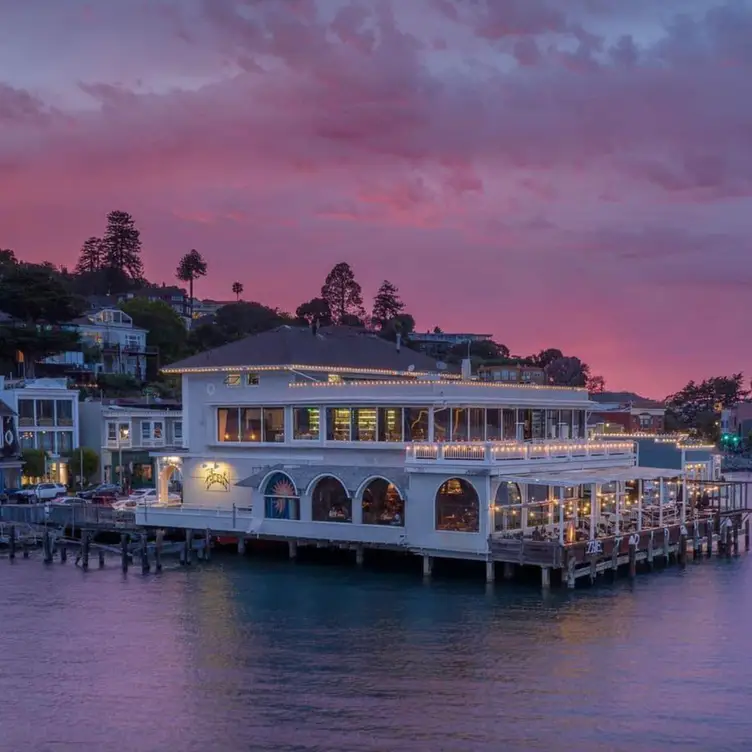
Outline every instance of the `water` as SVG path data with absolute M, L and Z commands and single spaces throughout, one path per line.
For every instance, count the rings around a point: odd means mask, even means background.
M 424 582 L 416 576 L 227 556 L 202 566 L 144 577 L 133 571 L 124 578 L 113 560 L 105 570 L 79 571 L 72 563 L 44 566 L 39 559 L 0 562 L 0 749 L 4 751 L 120 750 L 202 752 L 209 750 L 547 750 L 749 750 L 752 736 L 752 685 L 749 667 L 749 636 L 752 623 L 752 557 L 707 561 L 607 586 L 545 595 L 536 590 L 500 582 L 493 589 L 474 579 Z

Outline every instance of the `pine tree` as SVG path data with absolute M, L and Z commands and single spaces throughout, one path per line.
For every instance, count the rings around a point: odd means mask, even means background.
M 232 291 L 236 296 L 236 301 L 240 301 L 240 295 L 243 293 L 244 287 L 242 283 L 235 281 L 232 286 Z
M 92 236 L 85 241 L 80 251 L 79 257 L 75 269 L 75 274 L 79 275 L 98 272 L 103 268 L 105 261 L 105 248 L 102 239 L 94 236 Z
M 405 307 L 399 296 L 399 292 L 397 287 L 387 280 L 384 280 L 381 285 L 374 299 L 372 313 L 372 323 L 374 327 L 383 328 L 387 322 L 393 319 L 401 314 Z
M 193 316 L 193 290 L 194 282 L 198 277 L 205 276 L 207 272 L 207 263 L 197 250 L 193 249 L 180 259 L 176 272 L 176 277 L 180 280 L 189 283 L 190 311 L 191 319 Z
M 362 289 L 355 279 L 351 267 L 345 262 L 337 263 L 327 276 L 321 291 L 321 297 L 328 305 L 334 323 L 341 323 L 355 317 L 362 320 L 365 316 L 362 298 Z
M 104 252 L 104 261 L 103 265 L 112 281 L 114 287 L 119 287 L 131 281 L 139 281 L 143 279 L 143 265 L 140 254 L 141 250 L 140 232 L 135 226 L 133 218 L 129 213 L 115 210 L 109 213 L 107 217 L 107 227 L 103 238 Z M 119 292 L 113 288 L 110 292 Z

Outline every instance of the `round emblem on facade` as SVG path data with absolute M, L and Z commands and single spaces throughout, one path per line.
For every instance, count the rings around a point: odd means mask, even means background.
M 14 435 L 13 433 L 10 429 L 6 431 L 4 435 L 4 439 L 6 444 L 10 445 L 14 443 Z
M 210 383 L 206 385 L 206 388 L 207 394 L 212 395 L 215 393 L 216 388 L 214 384 Z

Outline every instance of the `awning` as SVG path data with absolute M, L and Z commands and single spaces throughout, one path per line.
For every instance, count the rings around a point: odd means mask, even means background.
M 674 468 L 654 468 L 638 466 L 620 467 L 554 471 L 514 475 L 499 475 L 498 479 L 509 482 L 566 487 L 591 484 L 604 484 L 616 481 L 647 480 L 655 480 L 682 477 L 683 473 Z
M 282 464 L 267 465 L 255 473 L 238 482 L 235 486 L 246 487 L 258 490 L 265 479 L 272 473 L 277 472 L 284 473 L 292 479 L 299 494 L 305 493 L 312 482 L 317 478 L 325 476 L 332 476 L 341 481 L 350 495 L 354 496 L 358 490 L 369 478 L 383 478 L 396 486 L 403 498 L 407 488 L 407 475 L 403 467 L 324 465 L 304 465 L 298 466 Z

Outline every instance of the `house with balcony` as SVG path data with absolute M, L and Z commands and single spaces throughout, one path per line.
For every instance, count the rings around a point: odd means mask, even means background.
M 44 450 L 47 455 L 47 471 L 48 481 L 68 484 L 68 471 L 66 455 L 79 446 L 79 390 L 69 389 L 67 379 L 6 379 L 0 376 L 0 400 L 14 413 L 18 432 L 17 440 L 20 450 L 29 449 Z
M 591 394 L 591 399 L 598 404 L 591 414 L 590 425 L 594 433 L 623 433 L 660 434 L 664 433 L 666 408 L 663 403 L 643 397 L 637 394 L 629 392 L 604 392 Z
M 148 403 L 122 400 L 118 402 L 85 401 L 80 405 L 81 435 L 82 444 L 98 450 L 100 454 L 100 478 L 102 482 L 115 483 L 133 488 L 155 486 L 154 461 L 150 455 L 151 451 L 181 452 L 183 448 L 182 410 L 179 403 L 166 402 Z M 173 483 L 179 482 L 179 474 L 173 479 Z
M 379 338 L 366 331 L 344 327 L 308 328 L 285 326 L 190 357 L 163 370 L 182 377 L 184 452 L 155 451 L 158 496 L 163 506 L 136 510 L 138 524 L 233 533 L 240 537 L 288 541 L 292 552 L 299 543 L 354 547 L 360 560 L 366 547 L 387 548 L 421 555 L 430 571 L 432 557 L 484 560 L 492 578 L 494 561 L 523 562 L 523 551 L 537 551 L 535 563 L 548 571 L 566 560 L 581 565 L 604 537 L 620 541 L 621 533 L 646 531 L 679 524 L 685 512 L 675 489 L 685 481 L 682 469 L 638 466 L 635 442 L 629 439 L 604 441 L 587 439 L 587 416 L 594 406 L 584 389 L 522 383 L 470 380 L 446 373 L 433 358 Z M 178 471 L 183 477 L 183 504 L 178 509 L 168 507 L 168 482 Z

